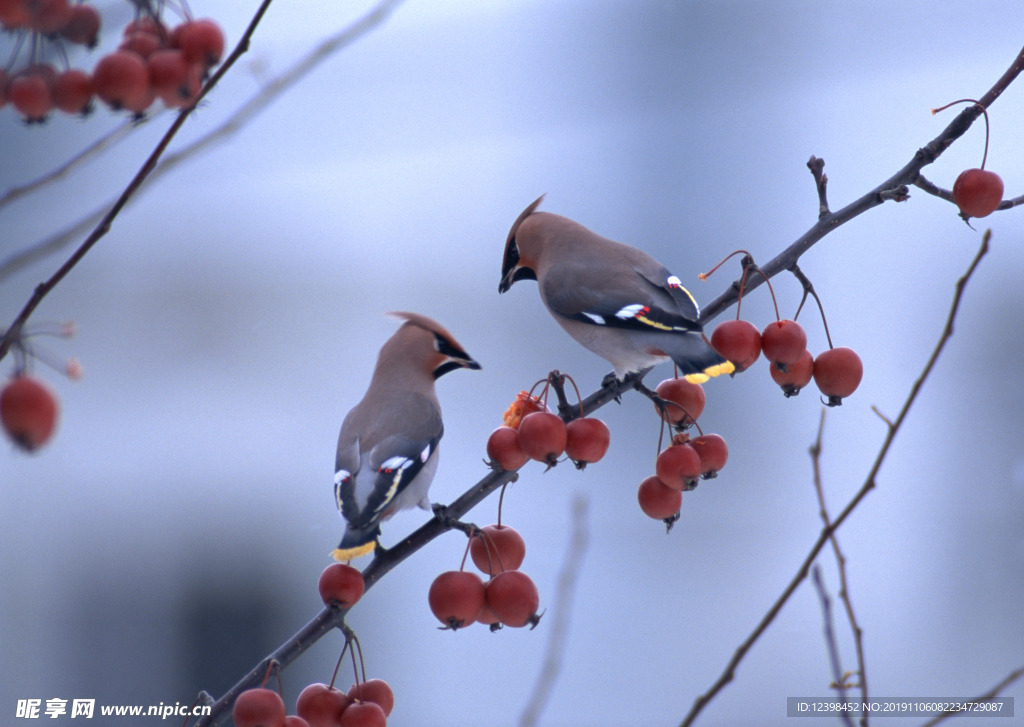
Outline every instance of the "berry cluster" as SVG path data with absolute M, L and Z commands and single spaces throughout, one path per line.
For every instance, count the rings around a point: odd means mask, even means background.
M 314 683 L 305 687 L 298 696 L 294 715 L 287 715 L 285 704 L 279 693 L 264 686 L 247 690 L 239 694 L 233 705 L 232 715 L 235 727 L 386 727 L 386 721 L 394 706 L 394 694 L 387 682 L 380 679 L 364 679 L 353 684 L 347 693 L 325 683 Z
M 695 425 L 705 406 L 706 398 L 702 385 L 688 381 L 683 376 L 662 381 L 656 388 L 654 401 L 662 421 L 670 425 L 676 432 L 669 446 L 659 453 L 655 462 L 656 474 L 643 480 L 638 489 L 637 498 L 642 511 L 651 518 L 664 521 L 669 530 L 679 517 L 683 491 L 695 489 L 699 479 L 712 479 L 725 465 L 728 458 L 728 448 L 724 438 L 717 434 L 700 434 L 692 439 L 684 430 Z
M 604 457 L 610 443 L 610 431 L 601 420 L 582 415 L 567 422 L 547 408 L 546 397 L 552 377 L 548 377 L 542 396 L 536 397 L 525 391 L 519 393 L 503 416 L 504 424 L 492 432 L 487 443 L 488 464 L 493 468 L 508 471 L 518 470 L 530 459 L 546 463 L 549 468 L 555 466 L 564 453 L 580 470 Z
M 233 717 L 236 727 L 386 727 L 386 721 L 394 706 L 394 694 L 389 684 L 381 679 L 358 678 L 358 669 L 357 678 L 348 691 L 344 692 L 330 684 L 314 683 L 305 687 L 297 697 L 294 715 L 286 715 L 285 704 L 277 692 L 264 686 L 242 692 L 234 702 Z M 322 572 L 318 582 L 318 589 L 324 604 L 330 607 L 349 608 L 360 599 L 365 589 L 363 577 L 358 570 L 347 564 L 333 563 Z M 353 635 L 347 642 L 342 657 L 352 641 L 358 642 Z
M 807 349 L 807 336 L 802 326 L 793 319 L 781 319 L 771 282 L 746 251 L 739 250 L 732 253 L 710 271 L 699 276 L 704 280 L 733 255 L 743 254 L 743 273 L 739 286 L 736 319 L 720 323 L 712 333 L 710 343 L 716 351 L 735 365 L 734 375 L 745 370 L 755 363 L 762 353 L 769 362 L 770 375 L 788 397 L 794 396 L 813 379 L 830 406 L 837 406 L 857 389 L 862 378 L 863 368 L 860 358 L 851 348 L 833 348 L 823 307 L 809 280 L 801 273 L 796 274 L 804 286 L 804 302 L 810 294 L 818 305 L 829 348 L 815 359 Z M 776 319 L 760 331 L 751 323 L 739 317 L 745 282 L 750 272 L 761 275 L 768 286 L 776 312 Z M 798 316 L 803 304 L 803 300 L 797 311 Z
M 160 17 L 166 3 L 144 4 L 154 10 L 142 12 L 124 28 L 122 41 L 116 51 L 101 57 L 91 73 L 70 66 L 64 43 L 78 44 L 91 48 L 96 45 L 100 26 L 100 16 L 95 8 L 83 2 L 73 5 L 67 0 L 0 0 L 0 26 L 19 35 L 14 56 L 6 68 L 0 70 L 0 108 L 8 102 L 29 123 L 42 123 L 54 109 L 70 114 L 87 114 L 93 108 L 93 100 L 96 96 L 113 109 L 142 114 L 158 99 L 171 108 L 181 108 L 194 100 L 211 68 L 219 62 L 224 50 L 224 36 L 217 23 L 208 19 L 193 20 L 182 5 L 182 23 L 170 28 Z M 65 68 L 60 70 L 42 59 L 55 55 L 60 58 Z M 18 61 L 23 48 L 27 57 Z
M 465 554 L 459 570 L 443 572 L 433 582 L 428 593 L 428 605 L 445 629 L 456 630 L 477 622 L 488 625 L 493 632 L 504 626 L 519 628 L 529 624 L 532 630 L 538 622 L 539 593 L 532 579 L 519 569 L 525 557 L 526 549 L 522 536 L 514 528 L 501 524 L 501 503 L 504 491 L 499 501 L 498 523 L 480 529 L 470 525 L 468 531 L 470 535 L 467 550 L 477 568 L 489 577 L 486 583 L 476 573 L 465 570 Z
M 734 363 L 737 372 L 744 370 L 754 363 L 762 353 L 769 362 L 770 375 L 788 397 L 795 395 L 813 379 L 829 406 L 840 405 L 843 398 L 850 396 L 859 386 L 863 373 L 863 364 L 854 350 L 844 347 L 833 347 L 813 358 L 806 347 L 807 337 L 801 325 L 794 320 L 779 320 L 769 324 L 761 333 L 748 321 L 736 319 L 720 323 L 712 333 L 711 342 L 716 351 Z

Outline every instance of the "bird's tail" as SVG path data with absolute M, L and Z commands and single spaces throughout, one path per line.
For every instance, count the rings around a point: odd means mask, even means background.
M 697 332 L 690 332 L 683 335 L 671 335 L 670 344 L 660 346 L 676 364 L 682 376 L 692 383 L 701 383 L 715 376 L 734 373 L 735 366 L 715 351 L 704 336 Z
M 345 562 L 369 553 L 375 549 L 380 532 L 379 523 L 375 522 L 365 527 L 357 527 L 349 526 L 343 536 L 338 548 L 332 551 L 332 556 L 336 561 Z

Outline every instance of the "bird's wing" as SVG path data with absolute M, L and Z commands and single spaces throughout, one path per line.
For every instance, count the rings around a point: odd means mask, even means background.
M 563 264 L 554 267 L 547 272 L 541 285 L 543 294 L 551 310 L 558 315 L 589 324 L 634 330 L 671 332 L 700 330 L 697 305 L 678 279 L 662 268 L 659 275 L 634 267 L 602 273 L 600 269 L 577 264 Z
M 397 401 L 390 402 L 386 412 L 377 412 L 376 426 L 365 430 L 362 437 L 347 437 L 344 425 L 340 439 L 335 477 L 335 493 L 338 506 L 347 521 L 355 526 L 363 526 L 380 519 L 388 507 L 413 481 L 436 450 L 444 431 L 439 410 L 423 396 L 411 394 Z

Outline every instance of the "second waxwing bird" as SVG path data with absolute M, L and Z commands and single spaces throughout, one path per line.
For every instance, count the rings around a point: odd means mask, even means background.
M 457 368 L 480 369 L 480 365 L 470 357 L 450 333 L 435 321 L 419 314 L 402 312 L 391 314 L 405 321 L 381 348 L 369 386 L 363 398 L 345 417 L 338 438 L 334 484 L 336 503 L 346 523 L 346 531 L 333 555 L 340 562 L 374 551 L 380 531 L 380 523 L 399 510 L 418 506 L 429 510 L 428 490 L 436 470 L 438 445 L 443 433 L 441 410 L 435 390 L 435 379 Z
M 686 378 L 697 383 L 733 370 L 734 366 L 713 350 L 702 334 L 697 303 L 675 275 L 646 253 L 634 247 L 602 237 L 574 221 L 552 213 L 536 211 L 543 195 L 526 208 L 515 221 L 506 240 L 499 293 L 507 291 L 517 280 L 537 279 L 541 300 L 555 319 L 574 339 L 612 364 L 616 377 L 645 370 L 671 357 Z

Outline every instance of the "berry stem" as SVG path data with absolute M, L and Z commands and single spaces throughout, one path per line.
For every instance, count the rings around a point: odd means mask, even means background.
M 984 170 L 987 159 L 987 153 L 989 144 L 990 126 L 987 110 L 982 103 L 974 99 L 962 99 L 945 104 L 947 105 L 931 109 L 931 113 L 934 115 L 954 105 L 962 103 L 970 103 L 974 104 L 980 108 L 985 120 L 985 142 L 982 162 L 979 169 Z
M 567 380 L 571 383 L 576 394 L 579 405 L 580 413 L 579 418 L 585 418 L 585 412 L 583 408 L 582 397 L 579 389 L 576 383 L 570 375 L 566 374 L 562 377 Z
M 497 520 L 497 524 L 500 528 L 501 524 L 503 501 L 505 491 L 509 483 L 504 483 L 501 487 L 499 494 L 498 509 Z
M 461 561 L 459 570 L 461 571 L 464 570 L 467 557 L 470 551 L 470 545 L 475 534 L 481 531 L 479 529 L 474 527 L 472 531 L 468 533 L 467 542 L 465 547 L 463 556 Z
M 829 348 L 834 348 L 830 335 L 826 316 L 820 299 L 813 285 L 809 279 L 801 270 L 798 265 L 794 264 L 789 270 L 800 282 L 803 288 L 803 296 L 793 319 L 796 320 L 806 300 L 808 295 L 813 297 L 818 307 Z
M 355 637 L 355 633 L 343 621 L 339 626 L 345 636 L 345 641 L 333 671 L 331 679 L 328 685 L 329 688 L 334 688 L 339 671 L 345 655 Z

